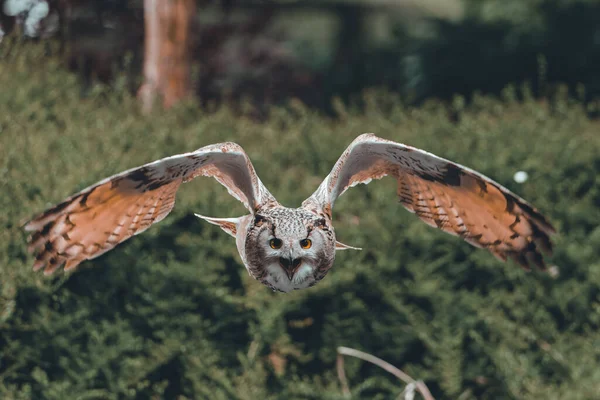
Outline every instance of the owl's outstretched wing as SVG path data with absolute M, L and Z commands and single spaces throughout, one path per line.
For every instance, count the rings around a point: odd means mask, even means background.
M 219 182 L 252 213 L 269 203 L 278 204 L 261 182 L 244 150 L 236 143 L 222 143 L 203 147 L 194 152 L 172 156 L 126 171 L 103 180 L 70 197 L 34 218 L 25 225 L 25 229 L 32 232 L 29 241 L 29 251 L 36 253 L 34 271 L 45 267 L 44 274 L 50 274 L 65 263 L 65 270 L 72 269 L 84 260 L 94 258 L 110 250 L 133 235 L 141 233 L 154 223 L 161 221 L 173 208 L 177 189 L 181 184 L 201 175 L 213 177 Z
M 532 264 L 544 270 L 545 265 L 540 249 L 548 253 L 553 249 L 549 236 L 556 231 L 541 214 L 524 200 L 485 176 L 467 168 L 419 149 L 379 138 L 372 134 L 363 134 L 353 141 L 338 160 L 330 173 L 315 192 L 302 204 L 306 208 L 329 215 L 336 199 L 350 187 L 389 175 L 395 177 L 398 183 L 397 195 L 404 207 L 428 224 L 460 237 L 476 247 L 486 248 L 498 258 L 504 261 L 510 257 L 527 270 Z

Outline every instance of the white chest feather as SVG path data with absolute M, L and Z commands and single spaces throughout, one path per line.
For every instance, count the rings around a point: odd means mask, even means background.
M 293 290 L 307 288 L 314 280 L 312 273 L 312 267 L 308 265 L 302 265 L 290 280 L 280 266 L 276 265 L 271 265 L 267 267 L 268 274 L 266 281 L 273 286 L 283 292 L 289 292 Z

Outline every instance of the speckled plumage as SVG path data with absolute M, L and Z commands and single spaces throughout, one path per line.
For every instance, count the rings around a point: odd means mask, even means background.
M 252 222 L 247 232 L 244 248 L 239 250 L 244 253 L 250 275 L 264 284 L 275 290 L 290 291 L 280 287 L 285 284 L 285 277 L 278 274 L 278 257 L 290 250 L 294 252 L 289 259 L 303 258 L 304 263 L 310 263 L 312 267 L 311 272 L 295 285 L 292 285 L 291 289 L 303 288 L 312 286 L 322 279 L 331 267 L 335 258 L 335 236 L 331 221 L 301 208 L 295 209 L 278 206 L 258 211 L 258 223 Z M 272 238 L 281 239 L 284 243 L 282 249 L 278 250 L 269 249 L 260 243 Z M 314 244 L 314 248 L 305 250 L 293 245 L 306 238 L 310 238 Z M 269 265 L 273 265 L 274 272 L 270 270 Z M 269 258 L 269 253 L 274 253 L 271 259 Z
M 26 230 L 31 231 L 29 250 L 36 253 L 35 270 L 44 269 L 45 274 L 50 274 L 63 265 L 65 270 L 73 269 L 84 260 L 95 258 L 165 217 L 173 207 L 176 192 L 181 184 L 201 175 L 213 177 L 228 189 L 229 193 L 243 203 L 251 214 L 237 218 L 214 218 L 197 215 L 202 219 L 219 226 L 236 239 L 236 244 L 242 260 L 250 275 L 272 289 L 284 292 L 313 286 L 324 277 L 333 265 L 336 251 L 353 248 L 336 241 L 331 215 L 335 200 L 350 187 L 386 176 L 394 177 L 398 183 L 397 195 L 402 205 L 429 225 L 462 238 L 472 245 L 488 249 L 493 255 L 502 260 L 510 258 L 526 269 L 533 265 L 543 269 L 546 265 L 539 249 L 551 252 L 550 235 L 555 232 L 549 222 L 532 206 L 494 181 L 472 170 L 419 149 L 382 139 L 370 134 L 363 134 L 350 144 L 317 190 L 297 208 L 282 207 L 261 182 L 245 152 L 236 143 L 224 143 L 207 146 L 192 152 L 166 158 L 110 177 L 70 197 L 36 217 L 25 225 Z

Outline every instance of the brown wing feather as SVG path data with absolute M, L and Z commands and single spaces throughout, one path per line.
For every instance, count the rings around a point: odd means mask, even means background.
M 44 274 L 50 274 L 64 264 L 65 270 L 74 268 L 84 260 L 94 258 L 110 250 L 133 235 L 140 233 L 161 220 L 173 209 L 177 189 L 181 184 L 199 175 L 212 176 L 225 186 L 233 196 L 242 201 L 250 211 L 276 201 L 259 180 L 248 158 L 238 145 L 229 143 L 204 147 L 195 152 L 167 158 L 127 171 L 104 180 L 76 194 L 34 218 L 25 225 L 25 229 L 32 232 L 29 241 L 29 251 L 36 254 L 34 270 L 44 269 Z
M 499 259 L 504 260 L 511 258 L 527 270 L 532 264 L 544 270 L 545 264 L 539 249 L 550 253 L 552 248 L 550 237 L 556 231 L 542 215 L 525 201 L 490 179 L 472 170 L 418 149 L 382 139 L 368 133 L 358 137 L 342 155 L 329 175 L 313 195 L 303 203 L 305 207 L 330 210 L 336 199 L 350 187 L 389 175 L 394 176 L 398 182 L 397 194 L 404 207 L 415 214 L 427 224 L 462 238 L 474 246 L 487 249 Z

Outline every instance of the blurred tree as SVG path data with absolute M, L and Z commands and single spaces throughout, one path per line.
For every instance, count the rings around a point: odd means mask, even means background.
M 149 113 L 157 96 L 161 96 L 163 107 L 168 108 L 191 93 L 190 79 L 191 75 L 191 61 L 189 49 L 191 42 L 190 28 L 195 14 L 196 5 L 194 0 L 144 0 L 145 37 L 144 81 L 138 93 L 144 111 Z

